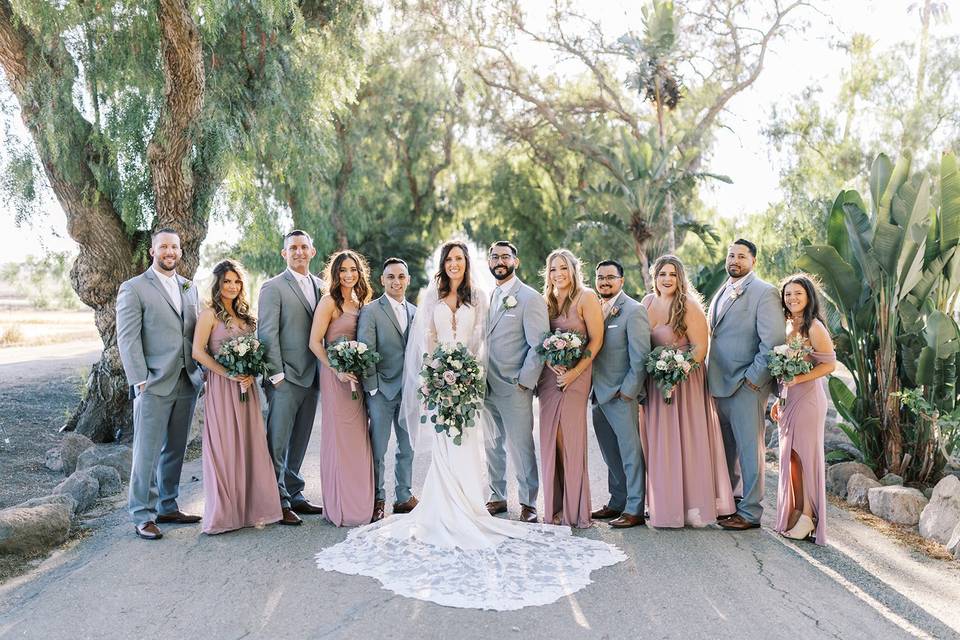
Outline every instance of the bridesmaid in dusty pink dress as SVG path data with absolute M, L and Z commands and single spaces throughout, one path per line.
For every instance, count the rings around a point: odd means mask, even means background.
M 678 528 L 688 525 L 700 527 L 715 523 L 718 517 L 735 513 L 735 506 L 726 463 L 718 418 L 713 400 L 706 387 L 704 369 L 708 346 L 708 325 L 699 296 L 687 280 L 682 262 L 675 256 L 667 255 L 657 259 L 653 269 L 655 293 L 647 295 L 642 302 L 647 307 L 651 328 L 651 341 L 654 348 L 667 345 L 692 349 L 694 360 L 701 365 L 673 390 L 671 405 L 665 402 L 661 391 L 649 375 L 647 385 L 647 402 L 641 424 L 641 439 L 647 463 L 649 522 L 653 527 Z
M 322 297 L 315 312 L 309 344 L 310 348 L 320 361 L 321 425 L 321 439 L 320 446 L 322 494 L 325 517 L 336 526 L 353 526 L 370 523 L 373 513 L 375 492 L 372 454 L 361 383 L 354 374 L 335 372 L 330 365 L 325 347 L 341 339 L 355 340 L 360 308 L 370 301 L 369 269 L 363 257 L 349 249 L 332 255 L 326 269 L 325 280 L 328 284 L 328 293 Z
M 787 324 L 787 341 L 799 336 L 814 350 L 809 359 L 815 366 L 810 372 L 796 377 L 789 383 L 781 383 L 781 392 L 771 411 L 771 417 L 779 423 L 780 471 L 778 490 L 776 531 L 789 538 L 798 540 L 813 536 L 817 545 L 825 545 L 827 540 L 824 444 L 824 429 L 827 406 L 823 378 L 835 369 L 836 358 L 831 338 L 823 320 L 820 303 L 813 280 L 804 273 L 788 277 L 781 288 L 781 299 Z
M 268 450 L 259 394 L 253 387 L 256 381 L 252 376 L 228 377 L 225 368 L 213 359 L 223 342 L 236 336 L 255 333 L 256 320 L 250 315 L 245 289 L 245 274 L 240 263 L 225 259 L 215 266 L 210 307 L 203 310 L 198 318 L 193 341 L 193 356 L 207 371 L 204 400 L 204 428 L 202 436 L 202 459 L 204 500 L 203 531 L 208 534 L 216 534 L 251 526 L 258 526 L 278 522 L 282 517 L 277 486 L 271 459 Z M 247 401 L 240 402 L 241 390 L 246 391 Z
M 584 528 L 592 525 L 587 456 L 587 406 L 590 389 L 593 357 L 601 348 L 603 337 L 603 318 L 600 302 L 595 293 L 585 287 L 579 260 L 567 249 L 557 249 L 548 256 L 546 264 L 544 295 L 547 302 L 551 330 L 575 331 L 587 337 L 586 348 L 589 353 L 570 369 L 550 366 L 544 367 L 538 385 L 540 409 L 540 445 L 544 502 L 544 522 Z

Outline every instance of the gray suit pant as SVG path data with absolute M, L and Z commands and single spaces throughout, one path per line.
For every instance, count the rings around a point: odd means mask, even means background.
M 511 463 L 517 476 L 519 503 L 535 508 L 539 487 L 539 482 L 533 433 L 532 390 L 524 390 L 516 386 L 512 394 L 504 395 L 486 395 L 484 406 L 487 413 L 485 443 L 487 470 L 492 501 L 506 501 L 506 469 L 507 449 L 509 449 Z
M 742 481 L 742 496 L 737 506 L 737 513 L 750 523 L 759 523 L 763 512 L 762 500 L 764 495 L 764 450 L 763 443 L 765 410 L 768 393 L 766 386 L 759 393 L 742 384 L 732 396 L 715 398 L 725 450 L 726 460 L 732 486 L 735 491 Z
M 198 393 L 185 370 L 181 370 L 176 386 L 169 395 L 159 396 L 151 393 L 148 387 L 134 399 L 134 429 L 132 463 L 128 499 L 128 509 L 134 524 L 139 525 L 156 519 L 157 514 L 169 514 L 179 510 L 177 502 L 182 465 Z
M 633 515 L 643 515 L 645 503 L 645 466 L 639 432 L 639 415 L 638 404 L 636 400 L 625 401 L 617 397 L 605 403 L 594 404 L 592 409 L 593 423 L 601 453 L 608 470 L 609 507 Z
M 395 463 L 395 501 L 400 504 L 410 499 L 411 493 L 413 459 L 414 455 L 404 417 L 400 414 L 401 396 L 400 392 L 394 399 L 386 399 L 383 393 L 379 392 L 373 396 L 367 395 L 367 408 L 369 416 L 369 430 L 372 450 L 375 482 L 375 500 L 385 500 L 384 479 L 384 458 L 389 444 L 391 429 L 396 434 L 397 448 Z
M 302 494 L 305 484 L 300 472 L 301 467 L 314 425 L 319 398 L 318 376 L 313 387 L 304 387 L 285 380 L 277 387 L 267 384 L 266 393 L 269 404 L 267 419 L 267 441 L 277 478 L 282 507 L 286 508 L 306 500 Z

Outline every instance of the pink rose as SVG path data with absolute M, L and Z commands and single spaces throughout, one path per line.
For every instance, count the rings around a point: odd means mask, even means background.
M 563 339 L 559 339 L 555 341 L 555 347 L 558 349 L 563 349 L 567 346 L 567 342 Z
M 449 385 L 453 385 L 456 381 L 456 374 L 452 371 L 448 370 L 443 373 L 443 380 Z
M 544 349 L 549 349 L 551 345 L 551 340 L 552 339 L 548 338 L 544 340 L 542 345 Z

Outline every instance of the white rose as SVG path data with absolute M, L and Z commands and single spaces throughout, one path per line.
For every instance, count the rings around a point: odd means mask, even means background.
M 789 349 L 788 345 L 779 345 L 773 348 L 775 354 L 780 355 L 786 355 Z
M 363 343 L 359 343 L 356 349 L 359 355 L 360 354 L 364 354 L 368 349 L 367 345 Z
M 241 343 L 237 345 L 236 350 L 237 355 L 244 356 L 248 352 L 249 348 L 246 343 Z
M 661 360 L 656 363 L 656 369 L 661 371 L 665 371 L 668 369 L 668 365 L 665 361 Z
M 570 343 L 574 348 L 578 348 L 581 346 L 582 342 L 580 338 L 576 336 L 575 336 L 571 338 Z
M 685 359 L 684 355 L 679 352 L 675 354 L 674 359 L 677 363 L 682 363 L 686 360 Z

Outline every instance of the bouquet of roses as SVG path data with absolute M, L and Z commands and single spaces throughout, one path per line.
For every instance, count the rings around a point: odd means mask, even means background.
M 563 367 L 568 369 L 574 366 L 582 358 L 590 354 L 589 350 L 585 348 L 586 338 L 581 333 L 570 331 L 562 331 L 558 329 L 552 332 L 546 332 L 535 349 L 544 362 L 551 365 Z
M 767 354 L 767 366 L 772 376 L 778 380 L 781 384 L 792 381 L 796 376 L 807 373 L 813 369 L 813 363 L 807 360 L 808 356 L 813 353 L 813 349 L 805 343 L 802 337 L 798 335 L 792 338 L 785 344 L 776 346 L 772 351 Z M 781 407 L 786 406 L 788 387 L 783 386 L 780 395 Z
M 447 436 L 452 437 L 455 445 L 461 445 L 464 429 L 476 426 L 476 414 L 480 409 L 485 388 L 482 366 L 463 344 L 439 344 L 431 354 L 424 354 L 420 378 L 421 382 L 418 394 L 420 399 L 432 413 L 429 417 L 437 433 L 446 432 Z M 429 416 L 421 414 L 420 423 L 426 423 Z
M 231 338 L 223 342 L 214 358 L 220 364 L 226 368 L 228 377 L 265 375 L 269 372 L 265 358 L 265 349 L 259 340 L 252 333 Z M 247 393 L 242 390 L 240 396 L 240 402 L 247 402 Z
M 672 404 L 672 395 L 676 385 L 688 379 L 691 372 L 699 368 L 700 364 L 693 360 L 692 349 L 666 346 L 660 346 L 652 350 L 649 354 L 646 361 L 646 369 L 656 383 L 662 394 L 666 404 Z
M 370 350 L 365 343 L 354 340 L 340 339 L 327 348 L 328 359 L 332 369 L 340 373 L 352 374 L 360 378 L 372 367 L 381 361 L 380 353 Z M 357 400 L 358 396 L 355 383 L 351 381 L 351 396 L 353 400 Z

